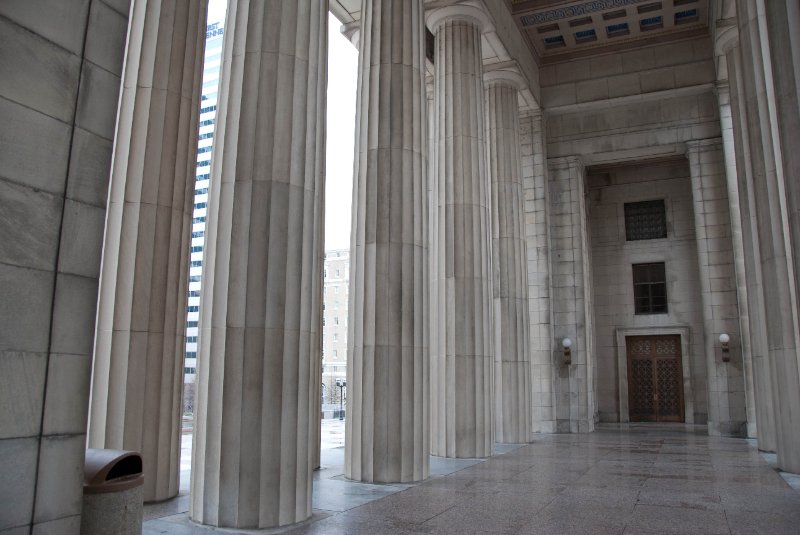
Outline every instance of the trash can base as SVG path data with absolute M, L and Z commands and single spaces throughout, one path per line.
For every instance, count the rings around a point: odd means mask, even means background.
M 81 527 L 81 535 L 140 535 L 142 531 L 142 521 L 143 485 L 124 491 L 113 493 L 88 494 L 84 496 Z

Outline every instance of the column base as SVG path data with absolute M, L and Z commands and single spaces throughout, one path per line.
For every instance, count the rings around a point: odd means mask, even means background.
M 747 422 L 743 421 L 713 422 L 710 420 L 707 424 L 709 436 L 732 437 L 737 438 L 747 438 Z

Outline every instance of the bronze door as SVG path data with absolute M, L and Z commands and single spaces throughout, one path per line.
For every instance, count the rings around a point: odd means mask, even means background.
M 629 415 L 632 422 L 684 422 L 683 382 L 680 335 L 667 335 L 665 336 L 636 336 L 626 337 L 629 393 Z

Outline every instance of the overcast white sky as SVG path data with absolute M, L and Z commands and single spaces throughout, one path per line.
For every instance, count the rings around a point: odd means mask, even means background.
M 326 250 L 350 248 L 350 239 L 354 133 L 358 56 L 357 49 L 339 32 L 341 24 L 333 15 L 329 13 L 329 47 L 327 109 L 327 139 L 325 245 Z M 224 22 L 227 0 L 209 0 L 209 23 Z

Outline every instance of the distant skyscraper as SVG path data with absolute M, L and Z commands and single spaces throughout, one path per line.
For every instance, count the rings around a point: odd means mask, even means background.
M 196 368 L 199 311 L 208 196 L 211 156 L 213 144 L 215 119 L 217 106 L 217 94 L 220 75 L 224 29 L 222 21 L 207 25 L 206 41 L 198 141 L 196 178 L 190 260 L 190 273 L 187 318 L 185 372 L 185 383 L 194 383 Z

